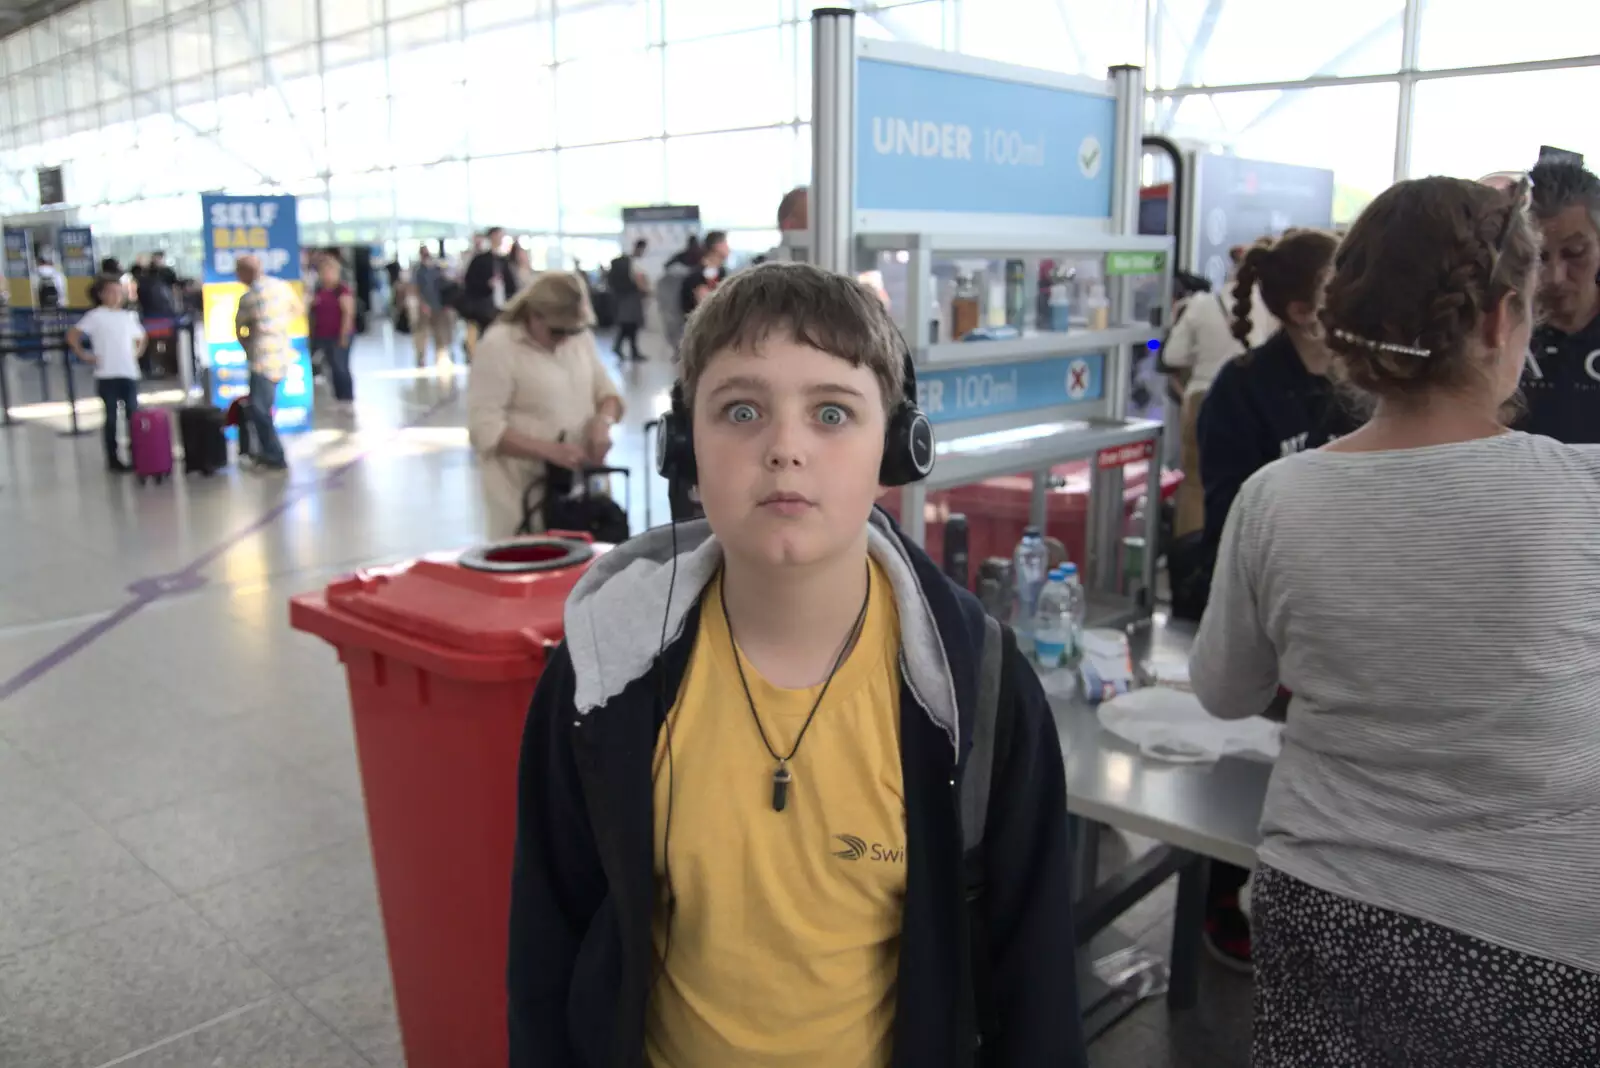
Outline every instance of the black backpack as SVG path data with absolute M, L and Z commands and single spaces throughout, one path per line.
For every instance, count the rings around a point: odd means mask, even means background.
M 1215 566 L 1215 551 L 1206 545 L 1203 531 L 1194 531 L 1168 542 L 1166 555 L 1172 604 L 1172 613 L 1175 618 L 1199 622 L 1208 604 L 1213 570 Z
M 608 286 L 612 293 L 618 296 L 628 295 L 637 292 L 637 286 L 633 276 L 632 263 L 630 257 L 624 255 L 614 259 L 610 265 L 607 276 Z
M 53 278 L 45 275 L 39 281 L 37 291 L 37 301 L 38 307 L 51 309 L 60 307 L 60 291 Z

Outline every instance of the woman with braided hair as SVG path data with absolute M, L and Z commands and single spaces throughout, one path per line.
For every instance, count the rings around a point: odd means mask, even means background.
M 1207 544 L 1217 546 L 1229 509 L 1240 487 L 1255 471 L 1278 458 L 1321 445 L 1357 426 L 1325 377 L 1331 359 L 1317 315 L 1322 290 L 1338 241 L 1321 230 L 1291 229 L 1277 239 L 1263 239 L 1249 248 L 1241 259 L 1232 288 L 1233 334 L 1244 345 L 1253 340 L 1254 294 L 1281 327 L 1264 342 L 1224 366 L 1215 378 L 1199 416 L 1198 428 Z
M 1283 748 L 1267 789 L 1252 907 L 1256 985 L 1253 1066 L 1577 1068 L 1600 1064 L 1600 783 L 1600 554 L 1586 536 L 1600 512 L 1600 451 L 1506 429 L 1533 330 L 1541 243 L 1522 184 L 1509 192 L 1451 178 L 1398 182 L 1369 205 L 1339 248 L 1321 314 L 1336 376 L 1374 402 L 1368 423 L 1334 443 L 1274 462 L 1244 483 L 1225 525 L 1209 604 L 1190 661 L 1192 688 L 1209 711 L 1224 718 L 1253 714 L 1290 689 Z

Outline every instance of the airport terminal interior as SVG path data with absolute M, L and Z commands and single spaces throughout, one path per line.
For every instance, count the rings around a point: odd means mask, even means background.
M 422 997 L 396 1002 L 393 961 L 419 943 L 396 930 L 405 889 L 383 885 L 372 781 L 387 751 L 364 741 L 359 755 L 349 679 L 360 661 L 290 622 L 290 599 L 432 553 L 448 558 L 510 532 L 496 530 L 469 429 L 470 345 L 482 343 L 440 289 L 426 299 L 420 250 L 441 266 L 446 289 L 502 233 L 500 251 L 527 255 L 499 299 L 545 272 L 581 271 L 591 304 L 597 354 L 623 403 L 606 463 L 628 469 L 608 481 L 634 535 L 669 520 L 679 503 L 653 468 L 654 425 L 676 377 L 671 301 L 646 291 L 672 280 L 668 261 L 692 236 L 723 238 L 732 278 L 762 259 L 804 258 L 836 224 L 870 230 L 816 167 L 820 30 L 811 0 L 0 0 L 0 215 L 6 228 L 5 416 L 0 426 L 0 1068 L 480 1068 L 480 1049 L 440 1054 L 440 1012 Z M 918 360 L 958 359 L 967 287 L 988 285 L 978 368 L 1017 367 L 1011 383 L 934 364 L 925 385 L 978 411 L 958 431 L 1034 449 L 1024 467 L 980 470 L 970 481 L 1026 474 L 1056 462 L 1026 434 L 1033 391 L 1053 424 L 1095 400 L 1118 420 L 1149 417 L 1109 446 L 1150 445 L 1112 481 L 1087 469 L 1049 487 L 1091 491 L 1167 483 L 1179 468 L 1175 407 L 1156 368 L 1177 269 L 1221 285 L 1229 248 L 1302 225 L 1339 233 L 1395 181 L 1526 172 L 1544 157 L 1600 159 L 1600 6 L 1583 0 L 856 0 L 853 18 L 825 15 L 853 33 L 863 69 L 874 57 L 927 64 L 943 77 L 1002 78 L 1028 67 L 1043 87 L 1095 84 L 1108 101 L 1109 68 L 1142 68 L 1103 147 L 1065 149 L 1070 179 L 1144 188 L 1116 210 L 1116 239 L 1081 246 L 1091 320 L 1105 336 L 1103 363 L 1052 350 L 1010 315 L 1032 320 L 1034 272 L 1042 327 L 1053 283 L 1047 246 L 967 243 L 982 280 L 911 243 L 873 245 L 853 266 L 889 300 L 934 306 L 899 320 Z M 1202 922 L 1178 866 L 1254 851 L 1254 822 L 1228 837 L 1137 806 L 1212 804 L 1212 781 L 1254 784 L 1257 812 L 1269 765 L 1230 755 L 1212 769 L 1108 747 L 1096 786 L 1132 799 L 1124 820 L 1076 799 L 1068 755 L 1068 802 L 1105 880 L 1143 881 L 1081 949 L 1089 1064 L 1138 1068 L 1229 1068 L 1251 1064 L 1253 989 L 1247 966 L 1192 952 Z M 93 369 L 63 357 L 86 296 L 125 291 L 151 339 L 137 385 L 139 409 L 169 411 L 175 444 L 185 407 L 227 407 L 242 394 L 242 350 L 234 337 L 234 257 L 254 256 L 311 299 L 320 263 L 351 293 L 348 389 L 323 358 L 312 364 L 302 326 L 287 381 L 301 391 L 279 402 L 285 466 L 248 462 L 233 432 L 216 471 L 147 478 L 127 427 L 117 443 L 138 471 L 109 472 Z M 977 234 L 1017 225 L 989 203 L 960 217 Z M 1163 564 L 1145 589 L 1159 627 L 1172 606 Z M 1072 512 L 1068 552 L 1083 544 L 1094 505 Z M 829 118 L 831 159 L 842 143 L 871 152 Z M 619 343 L 618 313 L 639 323 L 629 353 Z M 1111 506 L 1111 536 L 1145 538 Z M 1026 134 L 1005 148 L 1020 167 L 1032 165 Z M 1093 322 L 1093 300 L 1113 303 L 1111 324 Z M 1108 264 L 1153 249 L 1142 269 Z M 1049 382 L 1029 377 L 1029 362 L 1049 362 Z

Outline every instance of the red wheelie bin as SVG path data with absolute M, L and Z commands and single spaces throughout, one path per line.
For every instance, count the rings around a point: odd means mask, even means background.
M 505 1007 L 506 952 L 520 741 L 529 702 L 548 655 L 563 636 L 562 611 L 567 596 L 598 550 L 585 536 L 553 534 L 362 571 L 290 601 L 290 625 L 332 643 L 346 667 L 371 843 L 408 1068 L 504 1068 L 508 1059 Z

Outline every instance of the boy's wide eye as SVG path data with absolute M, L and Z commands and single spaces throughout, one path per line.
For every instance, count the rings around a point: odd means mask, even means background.
M 849 421 L 850 415 L 849 411 L 840 405 L 828 404 L 822 406 L 818 411 L 818 420 L 826 426 L 840 426 Z
M 737 402 L 728 406 L 725 412 L 726 418 L 732 423 L 747 423 L 755 420 L 759 416 L 753 405 L 742 402 Z

